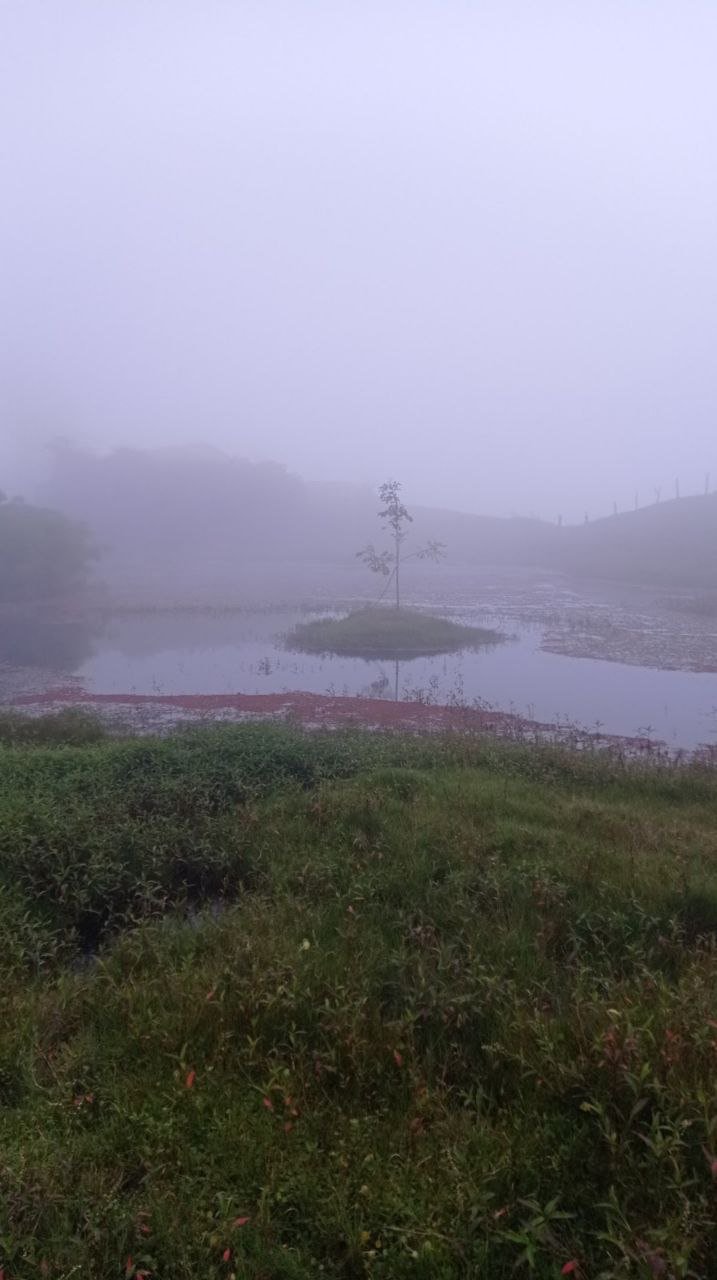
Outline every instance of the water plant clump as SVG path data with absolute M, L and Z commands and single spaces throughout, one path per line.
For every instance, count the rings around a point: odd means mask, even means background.
M 441 617 L 405 607 L 369 606 L 351 612 L 342 618 L 328 616 L 297 625 L 287 638 L 287 647 L 310 653 L 333 653 L 344 656 L 371 659 L 410 658 L 484 647 L 500 643 L 506 637 L 496 630 L 463 625 Z

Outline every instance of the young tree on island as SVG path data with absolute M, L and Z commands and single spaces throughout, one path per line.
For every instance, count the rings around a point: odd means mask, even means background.
M 401 486 L 398 481 L 390 480 L 379 486 L 379 496 L 384 508 L 377 514 L 383 522 L 382 526 L 393 538 L 393 550 L 377 551 L 372 542 L 357 553 L 357 557 L 364 561 L 371 570 L 389 579 L 394 578 L 395 592 L 395 607 L 400 609 L 400 571 L 404 561 L 411 558 L 439 560 L 445 555 L 444 544 L 430 540 L 425 546 L 407 554 L 402 549 L 408 534 L 407 525 L 413 522 L 413 518 L 401 501 L 399 494 Z

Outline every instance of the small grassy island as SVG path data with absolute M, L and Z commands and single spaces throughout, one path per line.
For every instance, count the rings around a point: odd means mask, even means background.
M 460 625 L 447 619 L 423 613 L 415 609 L 380 606 L 369 606 L 350 613 L 342 618 L 324 617 L 296 626 L 287 639 L 288 648 L 313 653 L 333 653 L 345 656 L 370 659 L 411 658 L 480 647 L 497 644 L 506 638 L 495 630 Z

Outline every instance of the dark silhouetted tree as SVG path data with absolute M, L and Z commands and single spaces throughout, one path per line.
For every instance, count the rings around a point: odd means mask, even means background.
M 52 599 L 74 592 L 86 583 L 90 564 L 95 554 L 89 535 L 84 527 L 59 513 L 19 501 L 2 500 L 0 504 L 0 604 Z

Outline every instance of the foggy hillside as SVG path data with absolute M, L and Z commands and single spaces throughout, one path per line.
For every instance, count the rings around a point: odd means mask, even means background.
M 636 511 L 623 513 L 568 530 L 564 545 L 560 548 L 559 562 L 562 568 L 585 575 L 649 583 L 691 586 L 717 586 L 717 492 L 656 503 Z
M 174 577 L 178 587 L 194 580 L 235 581 L 248 566 L 310 563 L 353 565 L 357 549 L 369 538 L 381 539 L 376 519 L 377 498 L 368 486 L 302 480 L 277 463 L 255 463 L 212 449 L 123 449 L 101 455 L 62 444 L 54 450 L 54 463 L 45 494 L 47 504 L 88 525 L 102 554 L 102 574 L 108 579 L 132 579 L 138 587 L 158 573 Z M 445 542 L 449 561 L 464 565 L 535 566 L 585 577 L 704 587 L 717 586 L 717 494 L 679 499 L 577 525 L 563 525 L 525 518 L 498 518 L 423 507 L 412 508 L 416 535 Z
M 173 560 L 183 564 L 228 557 L 236 563 L 313 560 L 339 564 L 352 557 L 368 537 L 377 537 L 377 496 L 368 486 L 325 482 L 307 483 L 277 463 L 255 463 L 212 449 L 123 449 L 101 455 L 63 445 L 54 450 L 54 464 L 44 495 L 48 504 L 89 525 L 103 550 L 107 564 L 139 558 L 145 562 Z M 463 562 L 532 563 L 552 560 L 557 533 L 543 521 L 489 518 L 416 506 L 414 513 L 417 531 L 448 543 L 452 557 Z

